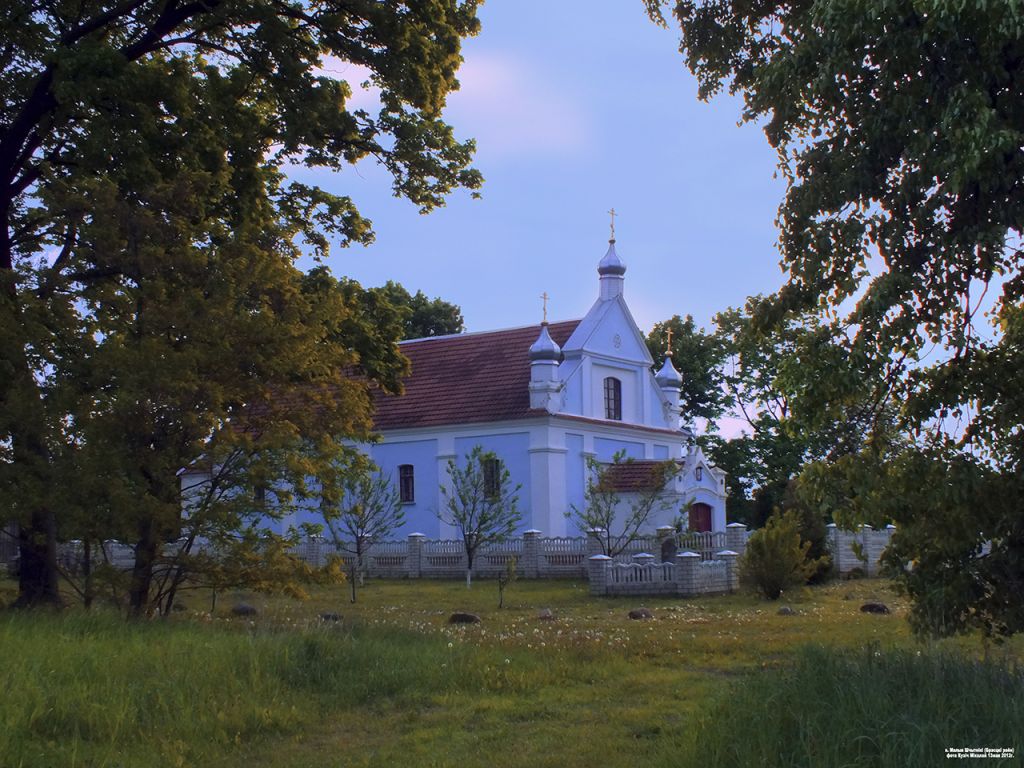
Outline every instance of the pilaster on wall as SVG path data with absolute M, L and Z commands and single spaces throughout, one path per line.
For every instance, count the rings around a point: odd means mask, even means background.
M 565 512 L 567 508 L 566 448 L 564 432 L 543 428 L 531 434 L 531 445 L 528 450 L 530 466 L 530 523 L 532 527 L 545 530 L 552 536 L 564 536 L 566 532 Z
M 452 489 L 451 480 L 448 470 L 448 462 L 453 459 L 458 465 L 461 457 L 456 456 L 454 438 L 449 435 L 441 435 L 437 441 L 438 450 L 437 457 L 437 475 L 439 486 L 436 492 L 436 508 L 442 515 L 446 507 L 446 495 L 441 491 L 442 487 L 451 494 Z M 439 539 L 454 539 L 459 534 L 454 526 L 439 521 Z

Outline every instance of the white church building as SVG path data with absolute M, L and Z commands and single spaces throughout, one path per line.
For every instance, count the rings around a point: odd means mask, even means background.
M 680 463 L 680 474 L 665 488 L 666 508 L 650 521 L 650 529 L 681 519 L 693 530 L 725 531 L 725 475 L 706 460 L 680 416 L 681 377 L 669 358 L 657 373 L 642 335 L 627 306 L 623 292 L 626 267 L 616 252 L 613 239 L 598 267 L 600 296 L 583 319 L 502 330 L 409 340 L 399 346 L 412 365 L 401 396 L 379 396 L 376 400 L 375 428 L 382 440 L 365 448 L 378 467 L 398 485 L 406 520 L 396 539 L 415 531 L 432 538 L 452 538 L 455 532 L 438 520 L 450 458 L 461 464 L 475 445 L 495 454 L 510 473 L 512 486 L 520 485 L 521 530 L 538 529 L 545 536 L 580 535 L 565 513 L 572 506 L 583 507 L 588 457 L 607 463 L 620 451 L 633 460 L 621 475 L 626 496 L 633 481 L 656 462 L 672 459 Z M 317 521 L 312 510 L 285 518 L 283 526 Z

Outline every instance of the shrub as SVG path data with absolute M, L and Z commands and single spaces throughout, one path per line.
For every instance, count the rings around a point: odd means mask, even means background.
M 801 540 L 801 523 L 799 515 L 795 510 L 780 514 L 776 513 L 769 518 L 764 527 L 753 533 L 747 543 L 746 551 L 740 561 L 740 575 L 741 581 L 761 593 L 770 600 L 777 600 L 785 588 L 804 583 L 822 567 L 821 558 L 808 558 L 811 542 Z

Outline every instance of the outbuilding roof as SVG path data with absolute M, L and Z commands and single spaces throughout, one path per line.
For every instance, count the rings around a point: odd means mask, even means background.
M 628 492 L 661 491 L 667 483 L 668 478 L 673 475 L 665 469 L 666 460 L 643 460 L 628 460 L 615 464 L 606 465 L 602 481 L 616 492 Z

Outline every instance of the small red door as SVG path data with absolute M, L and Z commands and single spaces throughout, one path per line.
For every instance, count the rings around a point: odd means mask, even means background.
M 695 503 L 690 506 L 689 513 L 689 530 L 692 532 L 710 532 L 712 528 L 711 514 L 712 510 L 708 504 L 700 503 Z

